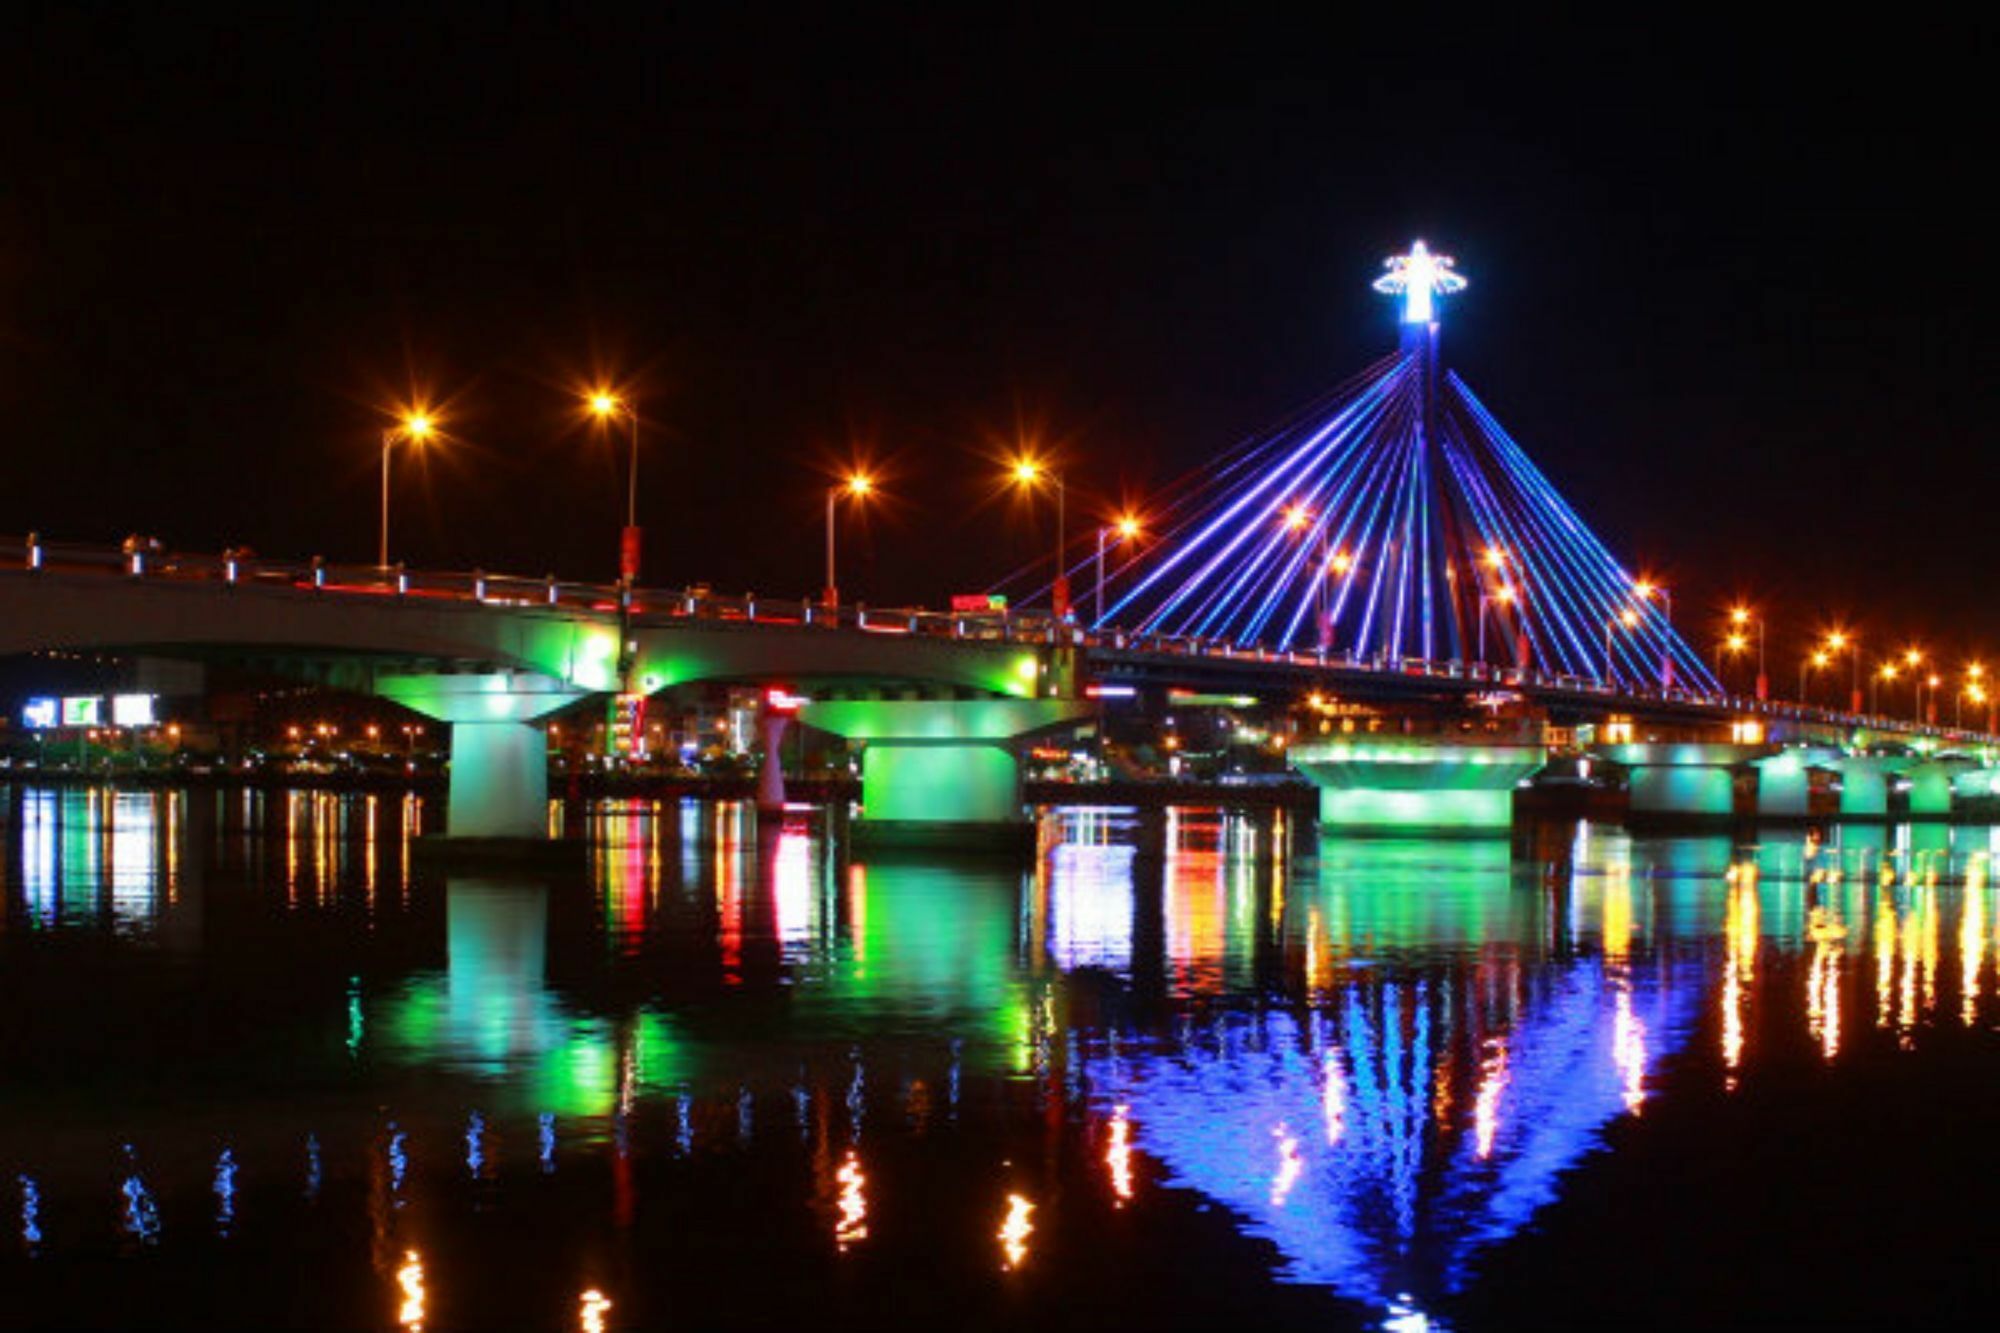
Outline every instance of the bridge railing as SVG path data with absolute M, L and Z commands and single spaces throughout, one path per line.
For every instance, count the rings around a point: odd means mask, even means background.
M 386 596 L 629 616 L 635 624 L 697 620 L 713 625 L 784 625 L 880 634 L 1119 651 L 1198 660 L 1254 663 L 1489 684 L 1500 690 L 1532 689 L 1638 703 L 1657 702 L 1725 710 L 1760 719 L 1960 741 L 1986 740 L 1976 729 L 1940 727 L 1882 716 L 1674 687 L 1633 687 L 1535 668 L 1252 646 L 1110 628 L 1092 629 L 1036 611 L 944 612 L 732 594 L 718 594 L 706 585 L 666 588 L 636 587 L 486 572 L 428 570 L 265 558 L 244 547 L 213 554 L 172 551 L 156 539 L 135 535 L 118 546 L 49 542 L 29 534 L 0 540 L 0 569 L 11 563 L 5 552 L 16 552 L 16 569 L 296 589 L 327 595 Z

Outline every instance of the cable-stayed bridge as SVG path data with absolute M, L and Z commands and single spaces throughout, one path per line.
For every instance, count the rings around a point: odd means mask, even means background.
M 382 695 L 453 727 L 449 826 L 456 837 L 540 838 L 547 823 L 544 719 L 589 696 L 646 695 L 705 680 L 771 685 L 764 800 L 783 802 L 777 746 L 793 691 L 808 696 L 798 719 L 862 747 L 864 826 L 944 843 L 1022 826 L 1018 742 L 1096 719 L 1107 707 L 1169 708 L 1175 699 L 1228 690 L 1276 710 L 1341 700 L 1340 717 L 1312 714 L 1289 760 L 1322 789 L 1321 818 L 1333 826 L 1506 827 L 1514 789 L 1546 764 L 1552 743 L 1622 765 L 1636 813 L 1726 821 L 1740 780 L 1754 771 L 1761 815 L 1807 817 L 1815 770 L 1837 776 L 1843 817 L 1885 819 L 1893 786 L 1908 785 L 1911 814 L 1948 816 L 1954 797 L 1995 795 L 1994 738 L 1971 731 L 1729 695 L 1673 627 L 1667 593 L 1627 571 L 1465 385 L 1440 365 L 1436 298 L 1464 287 L 1451 262 L 1418 244 L 1376 284 L 1404 300 L 1399 352 L 1178 486 L 1162 502 L 1162 535 L 1140 556 L 1104 573 L 1084 616 L 1067 603 L 1068 580 L 1092 568 L 1065 553 L 1045 611 L 938 613 L 543 579 L 121 550 L 0 541 L 1 655 L 74 650 L 245 663 Z
M 1418 244 L 1392 261 L 1377 288 L 1402 297 L 1401 349 L 1169 491 L 1149 553 L 1109 571 L 1087 618 L 1098 628 L 1128 626 L 1139 634 L 1287 651 L 1304 647 L 1341 661 L 1454 663 L 1523 668 L 1625 688 L 1722 692 L 1701 658 L 1672 628 L 1665 592 L 1625 569 L 1464 382 L 1441 365 L 1437 298 L 1465 287 L 1450 260 Z M 1063 573 L 1088 579 L 1096 555 L 1086 550 Z

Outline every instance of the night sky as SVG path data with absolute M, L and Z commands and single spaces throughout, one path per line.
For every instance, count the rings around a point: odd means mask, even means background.
M 225 19 L 178 8 L 47 7 L 0 40 L 0 532 L 108 542 L 144 530 L 177 547 L 372 560 L 381 408 L 418 390 L 446 403 L 452 446 L 398 471 L 394 549 L 415 564 L 610 577 L 623 501 L 622 456 L 579 422 L 572 389 L 599 374 L 633 386 L 648 421 L 640 485 L 649 581 L 796 596 L 818 589 L 824 469 L 858 453 L 875 460 L 894 499 L 844 542 L 846 590 L 871 602 L 928 601 L 987 584 L 1042 548 L 1049 518 L 998 497 L 994 455 L 1029 437 L 1060 453 L 1078 511 L 1161 486 L 1391 349 L 1394 307 L 1367 284 L 1415 236 L 1456 257 L 1473 286 L 1446 307 L 1446 356 L 1618 554 L 1674 584 L 1680 621 L 1695 627 L 1740 589 L 1771 608 L 1779 680 L 1797 659 L 1786 630 L 1843 614 L 1870 636 L 2000 656 L 1990 382 L 1996 359 L 1991 27 L 1660 26 L 1540 28 L 1509 8 L 1470 28 L 1406 7 L 1364 22 L 1326 5 L 1303 27 L 1240 8 L 1140 25 L 1016 7 L 792 10 L 493 5 L 447 20 L 345 6 Z

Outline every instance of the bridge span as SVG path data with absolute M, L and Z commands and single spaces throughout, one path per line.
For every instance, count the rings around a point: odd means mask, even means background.
M 1593 754 L 1628 768 L 1636 813 L 1726 817 L 1738 774 L 1759 770 L 1760 811 L 1779 818 L 1804 816 L 1809 769 L 1838 772 L 1847 817 L 1886 817 L 1890 783 L 1907 779 L 1917 813 L 1948 814 L 1953 791 L 1991 789 L 1995 738 L 1973 732 L 1687 689 L 1637 689 L 1527 668 L 1264 648 L 1082 626 L 1045 615 L 936 613 L 507 576 L 52 545 L 28 538 L 0 569 L 0 655 L 79 650 L 248 666 L 388 698 L 451 727 L 450 834 L 462 838 L 541 838 L 546 832 L 545 718 L 580 699 L 622 692 L 650 694 L 705 680 L 779 686 L 807 697 L 798 719 L 862 747 L 864 829 L 947 842 L 1022 820 L 1018 747 L 1023 738 L 1093 720 L 1107 708 L 1179 692 L 1245 693 L 1279 705 L 1337 698 L 1387 715 L 1303 735 L 1291 763 L 1322 788 L 1322 817 L 1333 826 L 1501 827 L 1508 821 L 1512 791 L 1560 748 Z M 786 719 L 775 716 L 764 730 L 772 757 Z

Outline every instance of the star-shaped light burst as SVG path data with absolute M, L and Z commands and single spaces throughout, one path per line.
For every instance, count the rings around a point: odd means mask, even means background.
M 1408 254 L 1392 257 L 1385 261 L 1387 272 L 1373 283 L 1374 289 L 1385 294 L 1401 295 L 1405 298 L 1402 323 L 1430 324 L 1434 318 L 1434 295 L 1456 293 L 1467 285 L 1466 279 L 1453 271 L 1455 262 L 1450 256 L 1433 255 L 1419 239 Z

